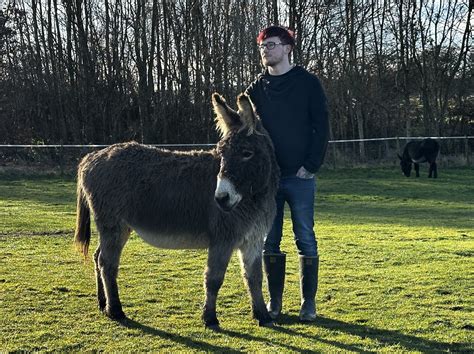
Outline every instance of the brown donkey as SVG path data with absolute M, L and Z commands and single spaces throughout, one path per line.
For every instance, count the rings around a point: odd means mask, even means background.
M 267 311 L 262 294 L 262 250 L 264 237 L 271 226 L 275 212 L 275 196 L 278 183 L 279 172 L 270 138 L 256 115 L 250 99 L 243 94 L 238 97 L 238 112 L 232 110 L 221 96 L 213 94 L 212 101 L 216 115 L 216 123 L 222 137 L 215 150 L 207 151 L 173 152 L 134 143 L 117 144 L 85 156 L 80 163 L 78 169 L 77 200 L 77 219 L 75 241 L 83 253 L 87 256 L 90 239 L 90 214 L 91 210 L 99 233 L 99 245 L 94 255 L 99 309 L 112 319 L 125 319 L 118 293 L 117 277 L 121 252 L 132 229 L 148 243 L 156 247 L 172 249 L 189 249 L 208 248 L 208 259 L 204 282 L 206 297 L 202 317 L 206 327 L 218 329 L 219 324 L 216 314 L 216 298 L 223 281 L 227 266 L 234 249 L 239 251 L 243 274 L 251 297 L 253 314 L 261 326 L 272 326 L 272 321 Z

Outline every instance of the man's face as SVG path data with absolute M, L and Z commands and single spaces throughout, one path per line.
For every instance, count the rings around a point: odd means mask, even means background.
M 283 44 L 282 43 L 279 37 L 269 37 L 265 39 L 260 43 L 260 53 L 262 60 L 263 64 L 270 67 L 275 66 L 282 62 L 289 53 L 292 46 Z M 272 47 L 273 45 L 273 49 L 268 49 Z

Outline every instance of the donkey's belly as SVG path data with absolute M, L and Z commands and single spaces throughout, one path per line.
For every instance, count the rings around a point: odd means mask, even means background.
M 412 162 L 415 163 L 423 163 L 427 161 L 428 160 L 424 157 L 421 157 L 417 158 L 412 158 Z
M 159 248 L 172 249 L 203 249 L 208 248 L 209 242 L 208 238 L 206 234 L 189 234 L 183 233 L 179 234 L 165 233 L 156 232 L 138 228 L 131 226 L 142 239 L 146 242 L 151 245 Z

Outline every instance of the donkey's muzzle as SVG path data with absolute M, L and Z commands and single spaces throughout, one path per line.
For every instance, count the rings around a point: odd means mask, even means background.
M 232 206 L 230 202 L 230 197 L 228 193 L 222 193 L 218 195 L 216 193 L 215 198 L 215 200 L 220 208 L 224 211 L 228 212 L 229 211 L 233 208 L 233 204 Z
M 214 198 L 216 202 L 220 209 L 226 212 L 230 211 L 239 203 L 242 198 L 242 196 L 237 192 L 233 183 L 226 178 L 222 178 L 222 179 L 218 177 Z

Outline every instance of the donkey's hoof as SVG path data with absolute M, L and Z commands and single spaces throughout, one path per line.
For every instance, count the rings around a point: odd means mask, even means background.
M 219 324 L 214 324 L 212 325 L 206 325 L 206 329 L 207 329 L 211 330 L 215 332 L 219 332 L 221 329 Z
M 272 317 L 271 312 L 267 312 L 266 310 L 260 312 L 254 311 L 254 318 L 257 319 L 260 327 L 273 327 L 273 321 L 276 318 Z M 278 311 L 277 315 L 278 317 L 278 315 L 280 311 Z
M 274 311 L 270 311 L 268 312 L 271 319 L 276 320 L 279 316 L 281 312 L 282 311 L 278 311 L 276 310 Z
M 259 326 L 262 327 L 270 328 L 274 327 L 274 322 L 272 321 L 259 321 Z
M 104 312 L 105 312 L 106 307 L 106 303 L 105 301 L 103 302 L 99 301 L 98 303 L 98 307 L 99 311 Z
M 205 320 L 205 326 L 206 328 L 214 331 L 218 331 L 220 330 L 219 321 L 218 322 L 217 318 L 216 318 L 209 320 Z
M 113 320 L 122 320 L 126 318 L 126 316 L 122 309 L 120 308 L 106 308 L 104 312 L 106 316 Z

